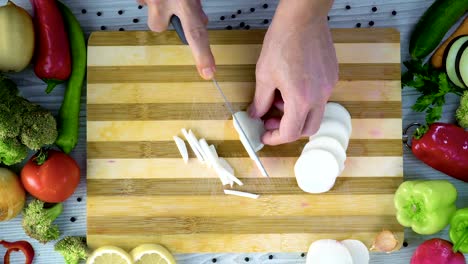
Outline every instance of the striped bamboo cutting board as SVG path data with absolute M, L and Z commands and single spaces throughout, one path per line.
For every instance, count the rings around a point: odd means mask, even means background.
M 330 100 L 345 105 L 352 115 L 353 132 L 347 153 L 346 168 L 331 191 L 320 195 L 304 194 L 296 184 L 293 167 L 307 139 L 276 147 L 266 147 L 258 153 L 272 178 L 268 180 L 261 175 L 242 147 L 221 97 L 211 82 L 201 80 L 194 66 L 189 48 L 181 44 L 174 31 L 160 34 L 147 32 L 100 32 L 91 34 L 88 51 L 87 120 L 88 169 L 87 236 L 89 245 L 93 248 L 107 244 L 115 245 L 130 249 L 142 243 L 161 243 L 174 252 L 303 252 L 315 239 L 326 238 L 338 239 L 355 238 L 370 246 L 375 235 L 384 228 L 394 231 L 402 241 L 403 229 L 396 220 L 393 199 L 394 192 L 403 179 L 401 133 L 400 52 L 399 33 L 392 29 L 337 29 L 332 32 L 340 67 L 340 80 Z M 264 31 L 210 31 L 210 42 L 218 65 L 217 78 L 235 109 L 245 109 L 254 96 L 255 64 L 260 52 Z M 188 166 L 183 163 L 172 137 L 180 133 L 181 128 L 189 128 L 215 145 L 220 155 L 228 160 L 245 185 L 235 189 L 261 194 L 258 200 L 224 195 L 222 186 L 213 171 L 198 163 L 192 152 Z

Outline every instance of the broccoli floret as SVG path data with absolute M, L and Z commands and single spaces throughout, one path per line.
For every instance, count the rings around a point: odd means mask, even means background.
M 65 237 L 55 244 L 55 251 L 57 251 L 63 255 L 66 264 L 78 264 L 81 259 L 85 261 L 88 256 L 88 248 L 86 244 L 86 237 L 73 237 L 69 236 Z
M 21 131 L 21 142 L 29 148 L 33 150 L 37 150 L 45 145 L 49 145 L 54 143 L 58 135 L 56 127 L 56 121 L 50 112 L 41 108 L 39 108 L 34 111 L 31 111 L 24 114 L 23 121 L 23 125 Z
M 53 224 L 53 221 L 63 212 L 63 207 L 61 203 L 56 204 L 49 208 L 44 208 L 44 202 L 37 200 L 33 200 L 23 211 L 23 216 L 22 225 L 24 230 L 27 235 L 35 239 L 44 244 L 50 241 L 58 239 L 60 234 L 59 229 L 57 225 Z
M 18 91 L 15 83 L 5 77 L 0 75 L 0 139 L 1 143 L 0 156 L 0 162 L 9 165 L 13 165 L 22 161 L 27 156 L 23 154 L 25 149 L 38 150 L 44 146 L 53 144 L 58 136 L 56 120 L 49 111 L 38 105 L 36 105 L 17 95 Z M 18 144 L 26 145 L 18 149 Z M 13 149 L 8 149 L 9 145 Z
M 456 118 L 460 126 L 466 129 L 468 128 L 468 91 L 465 91 L 461 97 L 460 100 L 460 104 L 457 110 L 456 111 Z
M 17 163 L 19 163 L 26 158 L 28 154 L 28 150 L 26 146 L 22 144 L 15 138 L 6 138 L 4 139 L 0 139 L 0 163 L 3 163 L 8 166 L 13 165 Z

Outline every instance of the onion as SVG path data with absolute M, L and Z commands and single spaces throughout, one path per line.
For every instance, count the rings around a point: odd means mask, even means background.
M 5 168 L 0 168 L 0 221 L 4 221 L 9 220 L 15 217 L 20 213 L 23 208 L 25 201 L 25 192 L 18 177 L 14 173 L 9 170 Z
M 28 66 L 32 58 L 34 50 L 34 29 L 31 16 L 22 8 L 17 6 L 9 0 L 5 6 L 0 7 L 0 71 L 12 71 L 19 72 Z

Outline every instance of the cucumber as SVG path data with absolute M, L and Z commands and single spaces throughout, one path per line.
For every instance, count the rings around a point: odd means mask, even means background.
M 468 0 L 436 0 L 426 11 L 416 25 L 411 36 L 409 46 L 409 51 L 411 56 L 416 59 L 422 59 L 431 53 L 439 44 L 447 32 L 468 9 Z
M 447 53 L 445 65 L 446 65 L 446 71 L 449 78 L 456 86 L 463 88 L 465 88 L 465 86 L 457 73 L 457 69 L 459 64 L 457 61 L 461 56 L 457 55 L 461 52 L 459 52 L 464 44 L 468 42 L 468 36 L 464 36 L 456 38 L 452 43 L 451 43 Z
M 467 88 L 468 84 L 468 41 L 463 44 L 463 45 L 460 49 L 457 56 L 456 67 L 457 75 L 458 77 Z

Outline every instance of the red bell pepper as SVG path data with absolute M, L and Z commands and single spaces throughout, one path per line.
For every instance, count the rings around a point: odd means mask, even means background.
M 468 131 L 466 131 L 462 128 L 452 124 L 440 123 L 432 123 L 429 127 L 425 126 L 418 128 L 412 140 L 412 144 L 411 148 L 414 155 L 419 159 L 431 167 L 457 179 L 468 182 Z
M 36 38 L 36 48 L 37 52 L 35 60 L 34 71 L 37 76 L 47 83 L 46 93 L 50 93 L 56 85 L 67 80 L 71 73 L 71 59 L 69 42 L 62 16 L 57 4 L 56 0 L 30 0 L 34 9 L 34 17 L 36 34 L 39 38 Z
M 25 256 L 25 264 L 31 264 L 33 261 L 35 253 L 33 248 L 29 242 L 25 241 L 8 242 L 3 240 L 0 240 L 0 244 L 7 248 L 6 255 L 5 253 L 4 259 L 4 263 L 6 264 L 10 264 L 10 254 L 14 251 L 19 251 L 21 250 Z

